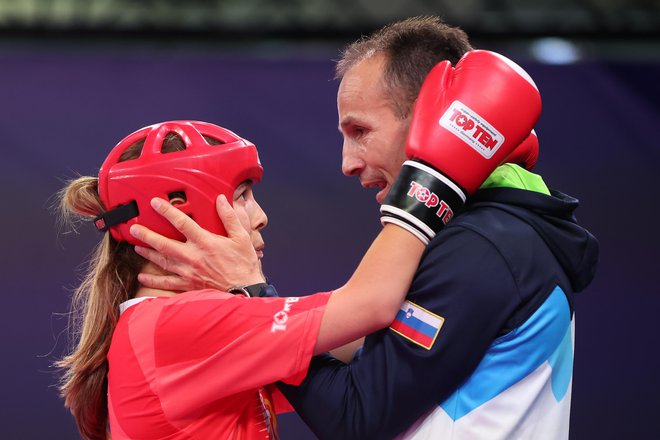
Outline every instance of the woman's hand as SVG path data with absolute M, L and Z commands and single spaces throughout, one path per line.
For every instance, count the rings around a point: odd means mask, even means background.
M 140 273 L 138 279 L 141 284 L 148 287 L 176 291 L 184 291 L 208 288 L 214 288 L 226 291 L 232 287 L 259 283 L 265 280 L 261 269 L 261 265 L 247 231 L 243 228 L 234 210 L 222 194 L 216 199 L 217 212 L 227 231 L 227 237 L 214 234 L 202 228 L 189 217 L 163 199 L 154 198 L 151 203 L 152 207 L 186 237 L 186 241 L 182 242 L 165 237 L 141 225 L 133 225 L 130 231 L 132 235 L 151 247 L 135 246 L 136 252 L 172 275 L 160 275 Z

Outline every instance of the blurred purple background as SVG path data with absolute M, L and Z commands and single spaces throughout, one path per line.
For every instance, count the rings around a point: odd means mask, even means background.
M 259 148 L 266 175 L 255 193 L 271 220 L 264 233 L 266 244 L 265 270 L 282 295 L 301 295 L 340 286 L 349 276 L 380 227 L 375 192 L 362 191 L 357 180 L 343 177 L 340 170 L 341 141 L 337 129 L 332 57 L 337 54 L 299 55 L 237 54 L 205 50 L 129 47 L 113 48 L 28 48 L 0 53 L 1 191 L 3 204 L 0 226 L 4 232 L 0 254 L 4 312 L 0 324 L 3 387 L 0 403 L 0 439 L 73 439 L 79 436 L 54 387 L 56 380 L 51 364 L 66 348 L 66 316 L 69 294 L 79 278 L 79 271 L 99 237 L 89 224 L 80 226 L 79 234 L 60 235 L 51 206 L 64 178 L 95 173 L 110 148 L 127 133 L 154 122 L 172 119 L 202 119 L 224 125 L 254 142 Z M 520 61 L 536 80 L 544 98 L 544 112 L 537 128 L 542 148 L 537 170 L 549 185 L 581 199 L 578 218 L 601 242 L 601 261 L 595 282 L 576 299 L 576 352 L 571 426 L 572 439 L 658 438 L 660 431 L 660 393 L 657 312 L 660 308 L 660 292 L 656 278 L 659 262 L 657 175 L 660 167 L 660 63 L 586 62 L 561 67 Z M 314 438 L 295 415 L 286 415 L 281 421 L 281 438 Z

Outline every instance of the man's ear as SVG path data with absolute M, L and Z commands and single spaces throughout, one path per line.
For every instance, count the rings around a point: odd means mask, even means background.
M 400 118 L 405 121 L 407 125 L 409 125 L 413 115 L 415 106 L 417 102 L 417 98 L 415 98 L 408 106 L 407 108 L 403 108 L 401 109 Z

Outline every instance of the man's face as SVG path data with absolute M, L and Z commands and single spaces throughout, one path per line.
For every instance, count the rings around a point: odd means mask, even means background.
M 410 118 L 402 119 L 395 114 L 393 104 L 381 81 L 385 61 L 383 55 L 375 55 L 360 62 L 346 72 L 340 84 L 337 99 L 339 122 L 339 129 L 343 136 L 342 171 L 347 176 L 358 176 L 361 184 L 365 189 L 375 187 L 381 189 L 376 196 L 378 203 L 382 203 L 399 171 L 402 164 L 406 159 L 405 152 L 405 144 Z

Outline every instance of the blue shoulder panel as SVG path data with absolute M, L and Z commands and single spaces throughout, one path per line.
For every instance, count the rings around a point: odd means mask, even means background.
M 570 311 L 567 299 L 561 288 L 557 287 L 543 304 L 523 325 L 494 341 L 481 362 L 467 382 L 440 405 L 452 419 L 457 420 L 496 396 L 534 371 L 544 362 L 548 361 L 553 368 L 553 390 L 558 400 L 566 393 L 570 380 L 572 368 L 572 355 Z

